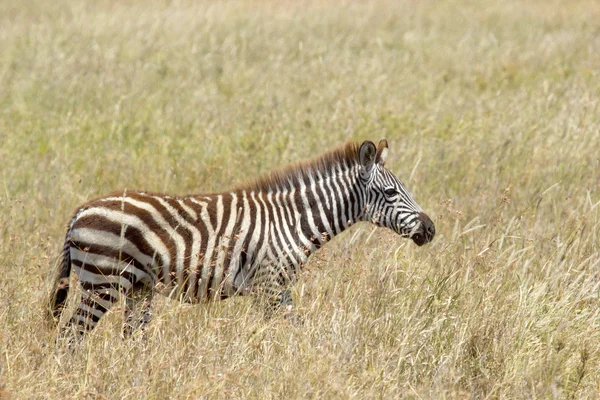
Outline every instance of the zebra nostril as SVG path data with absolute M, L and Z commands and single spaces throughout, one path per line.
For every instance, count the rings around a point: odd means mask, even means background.
M 424 213 L 420 213 L 418 218 L 421 223 L 421 227 L 422 233 L 424 237 L 423 244 L 428 242 L 432 240 L 435 235 L 435 226 L 432 220 Z
M 428 234 L 432 237 L 435 235 L 435 227 L 432 223 L 431 225 L 428 225 L 426 229 Z

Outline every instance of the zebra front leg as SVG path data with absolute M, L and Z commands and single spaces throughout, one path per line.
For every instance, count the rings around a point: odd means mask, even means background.
M 281 290 L 277 298 L 278 302 L 278 307 L 281 311 L 285 319 L 296 324 L 299 324 L 303 322 L 303 320 L 296 310 L 295 306 L 292 299 L 291 290 L 288 288 Z
M 265 292 L 270 293 L 267 297 L 265 312 L 266 317 L 270 319 L 275 315 L 283 316 L 283 318 L 295 324 L 301 324 L 303 321 L 301 317 L 297 312 L 292 297 L 291 290 L 286 286 L 279 285 Z
M 267 311 L 267 315 L 270 316 L 276 313 L 282 316 L 286 320 L 296 325 L 301 325 L 304 321 L 301 315 L 297 311 L 293 302 L 292 297 L 291 290 L 287 287 L 281 289 L 277 295 L 269 304 Z
M 265 306 L 265 316 L 270 319 L 274 314 L 282 315 L 286 319 L 293 321 L 299 321 L 300 319 L 296 314 L 291 292 L 290 287 L 293 281 L 293 276 L 288 269 L 285 264 L 274 265 L 267 262 L 257 269 L 253 277 L 253 282 L 252 287 L 257 297 Z
M 290 289 L 286 288 L 281 290 L 277 295 L 273 303 L 273 307 L 283 311 L 284 313 L 289 312 L 293 312 L 294 306 Z

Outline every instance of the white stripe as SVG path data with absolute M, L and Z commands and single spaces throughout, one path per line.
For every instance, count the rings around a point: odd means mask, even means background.
M 324 186 L 324 181 L 326 180 L 323 176 L 320 171 L 317 171 L 317 175 L 319 186 L 325 198 L 325 204 L 327 209 L 330 210 L 331 208 L 330 199 Z M 329 180 L 329 177 L 327 177 L 327 180 Z
M 117 290 L 113 288 L 101 288 L 93 291 L 100 294 L 107 294 L 111 296 L 112 298 L 116 299 L 120 299 L 121 293 Z M 95 297 L 94 296 L 94 301 L 98 300 Z
M 110 221 L 133 227 L 139 230 L 146 241 L 158 254 L 161 258 L 162 262 L 167 268 L 171 261 L 168 250 L 162 240 L 140 219 L 136 215 L 127 214 L 121 211 L 98 207 L 87 209 L 80 214 L 80 218 L 87 216 L 102 216 Z M 107 233 L 107 235 L 111 235 L 117 238 L 115 241 L 106 241 L 107 245 L 114 243 L 118 244 L 121 238 L 117 235 Z M 88 229 L 76 229 L 82 233 L 99 232 L 99 231 Z M 115 249 L 123 248 L 127 241 L 123 241 L 122 245 L 116 245 Z M 90 243 L 100 243 L 92 237 L 91 237 Z M 85 237 L 81 235 L 81 241 L 86 241 Z M 141 260 L 143 258 L 138 258 L 135 254 L 129 254 Z M 155 258 L 153 254 L 152 259 Z M 101 242 L 103 245 L 105 242 Z
M 277 264 L 281 263 L 284 258 L 282 249 L 278 246 L 277 241 L 277 237 L 280 233 L 276 225 L 276 219 L 274 215 L 272 215 L 272 219 L 269 225 L 269 229 L 270 235 L 268 236 L 266 241 L 267 245 L 265 248 L 268 259 L 270 260 L 272 264 Z M 271 192 L 269 192 L 267 196 L 267 201 L 271 203 Z M 273 253 L 273 249 L 277 253 L 275 254 Z M 273 209 L 269 209 L 270 212 Z M 285 245 L 285 242 L 282 243 Z
M 84 289 L 82 295 L 82 299 L 86 299 L 91 298 L 93 302 L 97 303 L 98 304 L 108 310 L 112 307 L 113 303 L 107 300 L 101 298 L 88 290 Z M 116 299 L 120 298 L 117 292 L 117 297 L 113 296 L 112 297 Z
M 200 206 L 200 223 L 203 223 L 208 232 L 208 236 L 205 240 L 210 240 L 210 237 L 214 235 L 214 233 L 210 219 L 207 209 L 208 203 L 198 200 L 192 197 L 187 198 L 193 203 Z M 192 293 L 196 291 L 195 290 L 199 284 L 198 279 L 200 274 L 201 277 L 202 271 L 200 265 L 201 260 L 200 259 L 200 252 L 198 255 L 198 264 L 194 267 L 193 267 L 189 277 L 188 293 L 187 294 L 191 300 Z
M 177 201 L 180 206 L 189 214 L 191 218 L 195 221 L 197 220 L 197 212 L 187 205 L 186 205 L 184 201 L 180 199 L 177 200 Z
M 97 323 L 97 322 L 92 320 L 89 316 L 83 316 L 76 314 L 75 313 L 72 317 L 72 319 L 77 320 L 75 321 L 80 322 L 91 327 L 95 327 Z
M 216 237 L 222 223 L 223 215 L 223 200 L 222 195 L 218 195 L 216 207 L 217 209 L 217 225 L 214 231 L 212 230 L 212 226 L 210 222 L 210 216 L 207 210 L 208 204 L 206 204 L 202 211 L 201 218 L 207 223 L 207 227 L 209 230 L 209 236 L 205 254 L 204 255 L 204 259 L 201 278 L 198 283 L 199 288 L 198 295 L 199 299 L 204 299 L 207 297 L 208 285 L 208 275 L 211 269 L 211 261 L 217 237 Z
M 302 252 L 297 242 L 292 235 L 289 228 L 293 222 L 291 219 L 288 221 L 285 219 L 286 209 L 289 209 L 289 206 L 285 208 L 281 201 L 283 197 L 283 203 L 287 205 L 289 203 L 286 198 L 287 196 L 287 191 L 282 194 L 278 193 L 275 197 L 276 202 L 282 216 L 281 226 L 285 235 L 284 243 L 285 243 L 289 246 L 285 246 L 292 249 L 290 254 L 293 265 L 296 270 L 299 268 L 298 259 L 302 263 L 306 262 L 307 258 L 303 251 Z
M 101 269 L 106 270 L 106 275 L 111 274 L 118 275 L 124 272 L 132 273 L 135 277 L 137 281 L 143 281 L 152 282 L 151 276 L 144 271 L 137 268 L 131 263 L 128 263 L 123 261 L 119 262 L 117 259 L 98 254 L 91 252 L 85 252 L 71 246 L 71 259 L 80 261 L 86 264 L 94 266 Z
M 359 209 L 360 204 L 366 204 L 366 193 L 363 187 L 358 185 L 357 182 L 359 179 L 359 172 L 360 166 L 356 165 L 354 169 L 350 169 L 346 172 L 345 177 L 351 190 L 353 190 L 359 200 L 354 202 L 354 208 L 351 215 L 347 216 L 353 223 L 355 220 L 359 215 L 363 211 Z
M 92 314 L 97 317 L 100 318 L 104 315 L 104 312 L 102 310 L 91 307 L 84 303 L 80 303 L 82 304 L 79 304 L 78 308 L 88 313 L 88 314 Z
M 275 193 L 275 202 L 273 198 L 273 193 L 269 192 L 267 196 L 267 199 L 271 206 L 271 209 L 274 214 L 273 216 L 274 218 L 273 220 L 275 228 L 272 233 L 279 238 L 279 242 L 281 242 L 281 249 L 277 244 L 277 238 L 273 237 L 272 244 L 278 252 L 280 258 L 277 262 L 281 263 L 283 259 L 283 252 L 285 252 L 296 268 L 297 264 L 296 257 L 293 255 L 288 242 L 284 239 L 282 229 L 282 224 L 285 225 L 279 218 L 275 218 L 276 208 L 280 208 L 275 204 L 280 193 Z
M 344 189 L 342 194 L 343 198 L 350 200 L 350 194 L 348 190 L 348 186 L 351 186 L 351 182 L 349 180 L 344 170 L 343 172 L 338 164 L 337 167 L 339 172 L 338 177 L 339 186 L 341 190 Z M 351 209 L 352 205 L 346 210 L 344 206 L 344 210 L 342 223 L 345 229 L 349 226 L 349 222 L 353 222 L 352 211 Z M 355 203 L 355 207 L 359 207 L 356 205 Z
M 265 217 L 264 227 L 260 233 L 262 234 L 260 238 L 257 239 L 257 243 L 261 243 L 261 246 L 257 250 L 254 264 L 257 265 L 261 263 L 264 258 L 266 253 L 269 246 L 271 230 L 270 219 L 269 211 L 263 198 L 263 193 L 259 192 L 257 196 L 262 205 Z
M 194 197 L 188 197 L 187 199 L 191 201 L 193 203 L 197 205 L 198 205 L 203 208 L 207 206 L 207 203 L 199 200 Z
M 335 233 L 337 234 L 341 232 L 339 224 L 339 217 L 337 207 L 338 200 L 339 201 L 343 202 L 343 199 L 336 195 L 331 185 L 331 176 L 327 176 L 325 180 L 326 185 L 328 190 L 327 191 L 328 196 L 326 196 L 328 202 L 331 195 L 332 199 L 332 208 L 333 218 Z
M 296 233 L 299 239 L 302 244 L 303 249 L 308 250 L 309 254 L 313 253 L 316 249 L 316 247 L 306 236 L 302 230 L 302 226 L 301 221 L 302 215 L 299 211 L 295 199 L 296 188 L 292 186 L 291 190 L 290 195 L 294 216 L 294 222 L 292 223 L 296 225 Z M 305 254 L 305 251 L 300 250 Z
M 165 220 L 161 213 L 150 204 L 146 202 L 140 201 L 127 197 L 109 197 L 101 200 L 103 201 L 118 201 L 125 202 L 149 212 L 153 219 L 160 225 L 162 229 L 170 235 L 171 239 L 175 242 L 176 248 L 176 258 L 175 262 L 176 271 L 182 271 L 183 269 L 185 246 L 185 242 L 181 235 L 176 230 L 178 226 L 174 228 Z M 165 285 L 169 286 L 171 282 L 170 268 L 170 264 L 168 265 L 163 265 L 163 280 Z
M 308 199 L 307 194 L 306 196 L 307 187 L 303 180 L 299 178 L 300 188 L 300 193 L 302 201 L 303 207 L 303 212 L 306 214 L 309 226 L 314 237 L 315 237 L 320 243 L 322 239 L 321 234 L 316 226 L 314 222 L 313 216 Z
M 155 265 L 155 260 L 150 256 L 140 251 L 137 246 L 127 239 L 123 239 L 122 243 L 119 243 L 121 239 L 118 235 L 105 231 L 96 230 L 91 228 L 77 228 L 71 231 L 71 237 L 76 241 L 93 244 L 101 244 L 108 247 L 112 247 L 116 251 L 121 251 L 126 253 L 134 258 L 143 265 L 149 266 L 150 269 L 153 269 Z M 147 271 L 151 273 L 154 271 Z
M 239 263 L 242 251 L 247 251 L 247 249 L 242 249 L 243 244 L 249 233 L 251 220 L 251 209 L 246 191 L 243 191 L 243 216 L 240 228 L 237 234 L 238 236 L 233 247 L 233 253 L 230 259 L 228 273 L 225 279 L 225 285 L 224 285 L 227 295 L 232 295 L 232 291 L 234 284 L 233 279 L 240 268 L 244 268 Z
M 165 201 L 159 197 L 155 197 L 169 212 L 177 221 L 182 226 L 192 234 L 192 243 L 191 254 L 188 267 L 190 270 L 194 270 L 199 264 L 199 257 L 201 242 L 201 235 L 197 227 L 188 223 L 184 218 L 182 218 L 178 211 Z M 177 280 L 180 287 L 184 286 L 183 277 L 183 267 L 177 271 Z M 183 253 L 181 257 L 185 257 Z
M 83 282 L 89 283 L 93 285 L 100 284 L 107 284 L 116 285 L 121 287 L 128 291 L 132 288 L 132 283 L 125 278 L 119 275 L 106 275 L 96 274 L 89 271 L 83 269 L 77 266 L 72 265 L 76 272 L 80 281 Z
M 262 208 L 257 197 L 254 191 L 250 194 L 253 203 L 256 209 L 256 215 L 254 219 L 254 229 L 248 245 L 248 249 L 246 249 L 247 255 L 245 265 L 241 266 L 242 269 L 246 268 L 253 258 L 256 251 L 256 247 L 261 238 L 262 220 L 261 222 L 262 212 Z M 242 275 L 244 275 L 246 271 L 242 271 Z M 238 282 L 234 283 L 239 286 Z
M 314 179 L 311 179 L 311 184 L 310 188 L 313 195 L 315 197 L 319 213 L 319 216 L 328 236 L 329 234 L 329 239 L 322 241 L 327 242 L 334 235 L 323 207 L 323 202 L 320 196 L 319 196 L 316 183 Z M 320 232 L 321 236 L 326 232 Z
M 282 201 L 288 217 L 288 223 L 291 228 L 294 221 L 294 213 L 289 203 L 294 202 L 294 197 L 290 195 L 293 188 L 293 183 L 289 178 L 287 183 L 288 183 L 289 187 L 284 185 L 282 193 Z
M 338 200 L 339 199 L 341 219 L 341 224 L 344 229 L 348 227 L 348 218 L 346 212 L 346 208 L 345 204 L 344 199 L 347 199 L 342 192 L 342 179 L 341 175 L 334 170 L 333 169 L 331 173 L 334 178 L 330 181 L 335 189 Z
M 219 243 L 214 275 L 211 288 L 216 297 L 219 293 L 219 288 L 223 279 L 224 267 L 224 262 L 229 247 L 229 243 L 231 239 L 237 217 L 237 196 L 234 192 L 230 193 L 231 197 L 230 212 L 228 223 L 223 234 L 219 239 Z

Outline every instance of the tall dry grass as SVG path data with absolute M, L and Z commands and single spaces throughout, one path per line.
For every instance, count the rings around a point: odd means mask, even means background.
M 599 185 L 600 5 L 593 1 L 514 1 L 238 2 L 97 2 L 0 1 L 0 394 L 14 399 L 51 398 L 591 398 L 600 397 L 600 196 Z M 267 320 L 248 298 L 195 307 L 163 299 L 155 303 L 154 320 L 145 332 L 125 341 L 120 338 L 121 313 L 113 312 L 87 340 L 72 350 L 54 344 L 55 332 L 43 323 L 43 305 L 60 251 L 65 225 L 74 207 L 88 199 L 122 187 L 179 193 L 219 191 L 276 167 L 317 154 L 349 140 L 383 138 L 391 143 L 388 165 L 411 188 L 423 208 L 434 218 L 438 233 L 433 243 L 420 249 L 389 232 L 358 224 L 312 257 L 292 292 L 305 324 L 292 325 L 281 319 Z

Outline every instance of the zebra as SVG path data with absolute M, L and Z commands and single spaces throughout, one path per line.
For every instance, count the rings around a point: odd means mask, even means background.
M 367 221 L 392 230 L 421 246 L 431 241 L 435 234 L 435 225 L 415 201 L 402 182 L 384 166 L 388 151 L 388 141 L 382 138 L 377 147 L 372 141 L 350 142 L 308 162 L 299 163 L 269 174 L 249 184 L 216 194 L 177 196 L 125 190 L 89 202 L 79 207 L 70 221 L 49 302 L 50 319 L 58 323 L 68 295 L 71 269 L 75 270 L 82 293 L 80 302 L 64 328 L 83 334 L 93 329 L 105 313 L 118 302 L 125 300 L 125 331 L 130 333 L 149 322 L 153 293 L 160 293 L 185 302 L 195 303 L 223 299 L 237 295 L 263 295 L 268 309 L 294 313 L 290 287 L 311 254 L 356 222 Z

